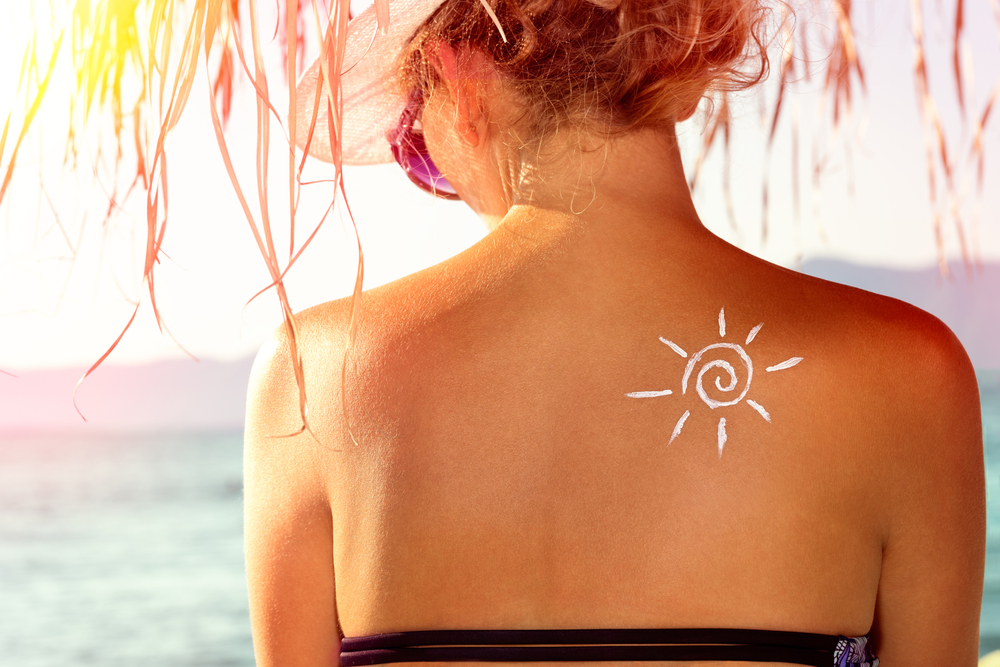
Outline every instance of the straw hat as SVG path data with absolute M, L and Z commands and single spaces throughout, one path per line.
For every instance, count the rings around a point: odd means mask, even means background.
M 397 124 L 407 99 L 384 86 L 393 76 L 398 55 L 421 26 L 445 0 L 389 0 L 389 26 L 386 34 L 378 34 L 375 6 L 370 6 L 350 22 L 347 30 L 344 71 L 341 78 L 344 104 L 343 129 L 343 160 L 345 164 L 363 165 L 393 162 L 393 158 L 385 133 Z M 303 149 L 310 125 L 320 68 L 319 59 L 304 72 L 297 85 L 296 144 Z M 326 162 L 332 161 L 327 121 L 327 104 L 321 103 L 309 151 L 310 155 Z

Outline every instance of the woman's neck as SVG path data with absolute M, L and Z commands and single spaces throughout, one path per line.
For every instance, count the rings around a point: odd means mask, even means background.
M 531 146 L 497 160 L 509 186 L 510 208 L 499 215 L 483 216 L 489 226 L 494 229 L 505 220 L 513 207 L 525 207 L 560 214 L 568 220 L 656 220 L 658 225 L 703 227 L 692 202 L 675 135 L 672 130 L 639 130 L 598 141 L 582 141 L 578 132 L 572 131 L 549 137 L 541 147 Z M 519 159 L 519 155 L 531 155 L 531 159 Z
M 506 185 L 506 204 L 490 215 L 480 213 L 491 230 L 503 226 L 508 231 L 540 231 L 539 224 L 556 234 L 585 227 L 594 233 L 603 228 L 609 240 L 629 237 L 651 241 L 710 235 L 702 224 L 693 205 L 676 139 L 672 130 L 639 130 L 588 145 L 582 142 L 577 134 L 550 137 L 541 149 L 528 146 L 519 153 L 533 156 L 528 160 L 520 160 L 516 153 L 497 154 L 497 163 Z

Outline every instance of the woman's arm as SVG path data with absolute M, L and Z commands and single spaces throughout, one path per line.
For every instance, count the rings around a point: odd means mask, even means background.
M 300 429 L 298 392 L 284 335 L 278 334 L 260 351 L 252 371 L 248 396 L 244 464 L 245 526 L 245 552 L 254 647 L 257 666 L 279 665 L 283 667 L 337 665 L 340 640 L 335 606 L 332 523 L 320 452 L 321 446 L 307 433 L 286 437 Z
M 945 326 L 928 316 L 917 335 L 911 336 L 906 356 L 914 362 L 910 369 L 898 369 L 907 385 L 898 397 L 903 414 L 894 422 L 899 432 L 889 460 L 883 462 L 889 469 L 887 489 L 888 521 L 875 614 L 875 645 L 883 667 L 911 667 L 932 666 L 975 667 L 978 656 L 978 637 L 985 554 L 985 497 L 980 403 L 973 368 L 959 342 Z

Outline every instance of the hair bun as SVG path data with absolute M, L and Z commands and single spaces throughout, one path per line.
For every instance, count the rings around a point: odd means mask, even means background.
M 765 78 L 768 67 L 763 29 L 768 10 L 761 0 L 494 0 L 494 9 L 509 39 L 504 43 L 479 0 L 448 0 L 413 39 L 403 68 L 405 85 L 433 84 L 435 76 L 422 47 L 431 39 L 441 39 L 453 44 L 467 42 L 492 56 L 525 100 L 538 132 L 547 131 L 554 124 L 595 120 L 612 131 L 669 124 L 690 111 L 708 91 L 745 89 Z

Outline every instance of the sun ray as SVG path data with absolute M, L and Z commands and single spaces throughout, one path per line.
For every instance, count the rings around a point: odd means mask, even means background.
M 782 370 L 793 367 L 804 359 L 801 357 L 793 357 L 774 366 L 767 367 L 766 371 L 770 372 L 775 371 Z
M 726 422 L 726 418 L 720 418 L 718 429 L 718 452 L 720 459 L 723 453 L 723 449 L 727 439 L 726 429 L 725 428 Z
M 764 419 L 766 421 L 770 423 L 771 421 L 770 416 L 766 409 L 758 403 L 750 399 L 747 399 L 746 403 L 760 414 Z
M 672 390 L 663 390 L 661 391 L 645 391 L 631 392 L 626 394 L 627 397 L 636 398 L 641 398 L 656 397 L 668 395 L 673 394 Z
M 720 337 L 723 338 L 725 337 L 726 327 L 724 312 L 724 307 L 720 309 L 719 318 L 719 327 Z
M 760 323 L 751 330 L 746 338 L 745 345 L 749 345 L 750 343 L 755 337 L 764 324 Z
M 670 347 L 674 351 L 681 356 L 687 359 L 687 353 L 681 348 L 677 345 L 671 341 L 664 338 L 665 337 L 660 337 L 659 340 Z
M 682 415 L 675 426 L 668 444 L 672 443 L 675 438 L 678 437 L 685 422 L 690 415 L 690 411 L 686 410 Z

